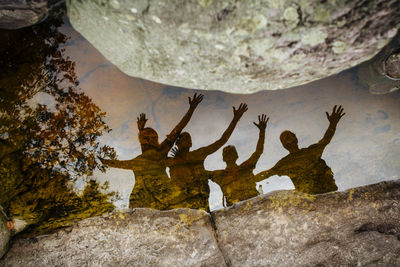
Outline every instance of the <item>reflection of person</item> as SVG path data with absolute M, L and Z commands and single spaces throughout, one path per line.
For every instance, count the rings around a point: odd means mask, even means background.
M 210 191 L 208 185 L 208 173 L 204 168 L 204 162 L 207 156 L 215 152 L 225 144 L 231 135 L 237 123 L 245 111 L 247 111 L 247 105 L 242 103 L 237 110 L 233 106 L 234 117 L 220 139 L 209 145 L 193 151 L 189 151 L 192 145 L 191 137 L 189 133 L 186 132 L 182 133 L 176 142 L 176 147 L 173 151 L 173 157 L 168 158 L 167 165 L 170 169 L 171 181 L 179 190 L 176 194 L 176 207 L 180 207 L 209 210 L 208 200 Z
M 289 176 L 293 183 L 296 190 L 310 194 L 317 194 L 329 192 L 337 190 L 332 171 L 327 165 L 325 161 L 321 159 L 322 154 L 325 148 L 330 142 L 335 132 L 337 124 L 344 115 L 342 106 L 337 107 L 335 104 L 331 115 L 327 112 L 325 112 L 330 123 L 328 128 L 323 137 L 319 142 L 306 148 L 299 149 L 298 145 L 298 141 L 295 134 L 289 131 L 284 131 L 280 137 L 283 147 L 289 151 L 289 155 L 283 158 L 271 169 L 257 174 L 258 180 L 261 180 L 269 177 L 273 175 Z
M 226 164 L 226 168 L 223 170 L 219 170 L 211 172 L 212 180 L 220 185 L 222 192 L 226 199 L 227 207 L 235 203 L 258 195 L 259 193 L 256 187 L 256 180 L 253 172 L 260 157 L 263 152 L 265 136 L 265 130 L 269 119 L 263 114 L 258 117 L 259 123 L 254 123 L 259 129 L 259 136 L 255 152 L 245 161 L 239 165 L 236 164 L 236 160 L 238 159 L 238 155 L 235 146 L 226 146 L 223 150 L 223 159 Z
M 135 175 L 135 182 L 133 190 L 130 196 L 130 208 L 137 207 L 146 207 L 158 209 L 168 209 L 170 205 L 172 195 L 170 183 L 169 179 L 166 173 L 165 159 L 166 159 L 169 151 L 184 127 L 186 126 L 198 104 L 202 101 L 203 95 L 199 95 L 195 94 L 192 100 L 189 96 L 189 102 L 190 106 L 188 111 L 178 124 L 161 144 L 158 143 L 158 133 L 153 129 L 145 126 L 147 120 L 145 114 L 141 113 L 137 121 L 139 132 L 139 139 L 141 146 L 142 154 L 131 160 L 111 160 L 101 159 L 104 164 L 112 167 L 132 170 Z

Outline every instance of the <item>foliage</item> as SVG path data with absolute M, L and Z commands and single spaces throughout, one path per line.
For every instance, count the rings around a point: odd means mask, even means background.
M 75 71 L 75 64 L 65 54 L 65 45 L 67 38 L 58 28 L 62 25 L 63 9 L 55 11 L 46 21 L 34 26 L 18 30 L 0 30 L 0 114 L 0 204 L 13 215 L 31 219 L 32 223 L 51 220 L 57 220 L 62 217 L 79 216 L 83 217 L 110 209 L 112 205 L 106 201 L 111 196 L 100 193 L 99 185 L 91 183 L 81 199 L 74 193 L 69 184 L 77 178 L 91 175 L 95 169 L 104 170 L 105 166 L 99 161 L 98 157 L 116 158 L 113 148 L 99 144 L 99 137 L 110 130 L 104 120 L 105 114 L 79 87 L 79 83 Z M 95 209 L 89 207 L 94 200 L 87 199 L 90 192 L 97 200 Z M 101 202 L 103 206 L 97 205 Z

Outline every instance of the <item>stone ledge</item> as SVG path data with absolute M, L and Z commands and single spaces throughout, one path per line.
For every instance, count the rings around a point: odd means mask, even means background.
M 233 266 L 336 266 L 361 265 L 400 266 L 400 181 L 390 181 L 351 189 L 344 192 L 336 192 L 312 196 L 293 191 L 276 191 L 262 197 L 257 197 L 245 202 L 241 202 L 227 209 L 213 212 L 220 247 Z
M 16 237 L 10 250 L 0 262 L 0 266 L 47 266 L 51 265 L 74 266 L 88 265 L 111 266 L 171 266 L 175 265 L 218 266 L 330 266 L 347 265 L 400 266 L 400 181 L 389 181 L 343 191 L 311 196 L 294 191 L 277 191 L 238 203 L 231 207 L 213 212 L 211 221 L 210 215 L 203 211 L 180 209 L 168 211 L 159 211 L 148 209 L 137 209 L 127 212 L 116 212 L 99 217 L 84 220 L 68 228 L 62 229 L 50 234 L 31 238 Z
M 217 246 L 209 216 L 206 212 L 187 209 L 180 209 L 169 211 L 159 211 L 148 209 L 136 209 L 128 213 L 116 213 L 84 220 L 68 228 L 60 230 L 52 234 L 39 236 L 35 238 L 18 238 L 14 241 L 10 250 L 0 262 L 0 266 L 146 266 L 172 266 L 177 265 L 216 266 L 225 266 L 224 260 Z

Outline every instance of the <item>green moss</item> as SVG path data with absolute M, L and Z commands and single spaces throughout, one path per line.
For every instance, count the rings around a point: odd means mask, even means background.
M 313 19 L 315 21 L 322 22 L 326 22 L 330 21 L 330 11 L 327 9 L 321 6 L 319 6 L 314 10 Z
M 202 7 L 206 7 L 210 5 L 211 5 L 212 1 L 213 0 L 197 0 L 198 4 Z
M 21 195 L 10 204 L 10 216 L 25 220 L 28 224 L 27 232 L 32 233 L 40 233 L 47 232 L 62 227 L 68 226 L 75 222 L 91 217 L 112 211 L 114 209 L 114 205 L 108 201 L 109 197 L 114 195 L 101 193 L 101 187 L 96 181 L 91 180 L 86 187 L 80 197 L 64 184 L 59 184 L 56 179 L 38 189 Z
M 314 195 L 305 194 L 292 191 L 288 191 L 290 192 L 282 192 L 284 193 L 274 195 L 269 198 L 272 201 L 271 206 L 275 208 L 295 207 L 299 207 L 305 209 L 310 208 L 314 205 L 312 204 L 316 198 L 316 196 Z

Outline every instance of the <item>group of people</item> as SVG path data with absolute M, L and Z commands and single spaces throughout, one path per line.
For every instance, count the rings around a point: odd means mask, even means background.
M 272 168 L 254 176 L 253 172 L 264 148 L 265 132 L 269 118 L 264 114 L 258 116 L 258 122 L 253 124 L 259 129 L 259 136 L 255 151 L 248 159 L 239 165 L 237 164 L 238 154 L 234 146 L 227 146 L 223 148 L 223 159 L 226 164 L 226 168 L 222 170 L 209 171 L 204 168 L 204 162 L 208 155 L 212 154 L 225 145 L 241 117 L 247 110 L 247 105 L 242 102 L 237 109 L 233 106 L 233 119 L 219 139 L 207 146 L 191 150 L 192 142 L 190 133 L 182 131 L 189 121 L 194 111 L 203 98 L 201 94 L 194 94 L 193 98 L 189 98 L 189 108 L 187 112 L 178 124 L 167 136 L 165 140 L 159 143 L 157 131 L 146 126 L 147 118 L 142 112 L 137 119 L 142 154 L 130 160 L 116 160 L 100 159 L 104 164 L 110 167 L 132 170 L 135 176 L 135 182 L 133 190 L 130 196 L 130 208 L 139 207 L 146 207 L 162 210 L 176 208 L 188 208 L 209 210 L 208 202 L 210 191 L 208 184 L 209 179 L 220 185 L 225 199 L 228 206 L 237 202 L 259 195 L 255 184 L 273 175 L 286 175 L 290 177 L 296 190 L 310 194 L 318 194 L 337 190 L 332 171 L 321 158 L 323 150 L 333 137 L 337 123 L 344 114 L 341 106 L 334 106 L 332 113 L 326 113 L 329 122 L 329 126 L 324 136 L 319 142 L 308 147 L 300 149 L 295 134 L 289 131 L 284 131 L 280 137 L 283 147 L 289 151 L 288 155 L 282 159 Z M 167 167 L 169 168 L 170 178 L 166 171 Z

